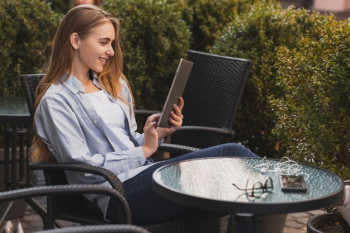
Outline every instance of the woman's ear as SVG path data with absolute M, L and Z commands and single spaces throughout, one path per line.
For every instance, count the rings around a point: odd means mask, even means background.
M 72 33 L 70 37 L 70 42 L 72 46 L 74 49 L 78 49 L 79 47 L 79 35 L 76 33 Z

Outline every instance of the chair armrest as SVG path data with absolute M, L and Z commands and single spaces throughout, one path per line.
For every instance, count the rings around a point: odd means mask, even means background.
M 218 134 L 221 134 L 229 136 L 232 140 L 235 134 L 235 131 L 231 130 L 233 129 L 223 128 L 212 127 L 198 126 L 182 126 L 176 131 L 185 131 L 202 132 Z
M 163 143 L 158 147 L 157 151 L 162 151 L 162 152 L 166 151 L 167 152 L 180 154 L 184 154 L 192 152 L 199 151 L 200 149 L 192 147 L 181 145 L 175 144 Z
M 150 233 L 149 231 L 145 229 L 138 226 L 133 225 L 119 224 L 118 225 L 114 224 L 111 224 L 107 225 L 94 225 L 84 226 L 66 227 L 59 229 L 48 230 L 38 231 L 35 233 Z
M 127 224 L 131 224 L 131 216 L 129 207 L 125 199 L 122 194 L 116 190 L 112 188 L 100 185 L 55 185 L 53 186 L 40 186 L 36 187 L 13 190 L 13 191 L 0 192 L 0 202 L 28 198 L 41 196 L 62 195 L 87 194 L 103 194 L 108 196 L 113 199 L 118 203 L 121 215 L 120 217 L 121 223 Z
M 119 191 L 124 196 L 125 196 L 124 189 L 122 184 L 118 177 L 112 172 L 106 169 L 98 167 L 85 164 L 78 164 L 58 163 L 30 163 L 29 165 L 30 169 L 35 170 L 60 170 L 64 171 L 65 170 L 82 172 L 89 173 L 102 176 L 103 177 L 109 182 L 114 189 Z

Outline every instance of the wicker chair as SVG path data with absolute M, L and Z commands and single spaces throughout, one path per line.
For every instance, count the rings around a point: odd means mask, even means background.
M 35 232 L 36 233 L 150 233 L 150 232 L 140 227 L 131 225 L 113 225 L 109 224 L 111 225 L 88 226 L 74 227 L 68 227 L 63 229 L 59 229 L 47 230 Z
M 235 117 L 251 66 L 251 61 L 242 59 L 220 56 L 212 54 L 193 51 L 188 51 L 188 55 L 187 59 L 194 63 L 190 76 L 183 94 L 185 105 L 183 112 L 184 118 L 182 127 L 171 136 L 171 143 L 189 146 L 199 148 L 205 148 L 231 141 L 235 132 L 231 130 Z
M 194 62 L 193 67 L 185 89 L 183 95 L 185 106 L 182 111 L 184 118 L 182 127 L 172 134 L 171 139 L 171 144 L 164 144 L 158 149 L 160 150 L 172 152 L 172 157 L 178 155 L 183 152 L 181 147 L 177 147 L 176 145 L 188 146 L 201 149 L 232 141 L 235 133 L 232 129 L 234 120 L 252 63 L 250 60 L 222 56 L 206 53 L 189 50 L 187 60 Z M 140 113 L 144 114 L 148 111 L 144 110 Z M 150 114 L 154 113 L 150 110 Z
M 53 197 L 58 196 L 62 197 L 73 196 L 85 194 L 99 194 L 108 195 L 110 198 L 114 199 L 122 211 L 119 212 L 120 216 L 120 221 L 124 222 L 127 224 L 131 224 L 131 217 L 128 205 L 123 195 L 119 193 L 116 189 L 100 185 L 83 185 L 63 185 L 43 186 L 35 187 L 13 190 L 12 191 L 0 192 L 0 202 L 13 201 L 13 200 L 24 199 L 42 196 Z M 3 219 L 1 219 L 0 225 L 1 227 Z
M 102 213 L 97 205 L 90 202 L 82 195 L 56 195 L 47 197 L 47 214 L 46 223 L 44 223 L 45 229 L 52 229 L 54 225 L 54 221 L 58 219 L 80 223 L 83 225 L 110 224 L 104 220 Z M 33 170 L 43 170 L 45 178 L 46 185 L 67 185 L 68 183 L 64 171 L 69 170 L 94 174 L 102 176 L 111 184 L 112 188 L 116 190 L 125 197 L 125 193 L 122 184 L 116 175 L 110 171 L 105 169 L 83 164 L 62 164 L 58 163 L 48 164 L 36 164 L 30 163 L 29 168 Z M 154 233 L 183 233 L 204 232 L 212 233 L 220 231 L 220 220 L 201 222 L 189 222 L 176 218 L 164 222 L 140 226 Z M 21 80 L 25 93 L 29 109 L 32 116 L 34 112 L 34 107 L 35 91 L 38 84 L 44 75 L 40 74 L 38 75 L 22 75 Z M 187 152 L 197 150 L 193 148 L 178 146 L 183 152 Z M 129 224 L 132 222 L 127 219 L 120 219 L 118 224 Z M 127 212 L 130 216 L 130 209 L 125 207 L 119 210 L 123 213 Z

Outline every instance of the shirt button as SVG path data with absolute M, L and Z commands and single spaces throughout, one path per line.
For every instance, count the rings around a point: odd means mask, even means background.
M 97 120 L 94 120 L 94 124 L 98 123 L 97 122 Z

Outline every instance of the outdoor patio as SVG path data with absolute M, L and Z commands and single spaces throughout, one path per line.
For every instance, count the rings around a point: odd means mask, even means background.
M 322 209 L 319 209 L 310 211 L 295 213 L 288 214 L 283 233 L 307 233 L 306 226 L 307 222 L 311 217 L 322 214 L 326 213 L 326 211 Z M 23 228 L 25 233 L 29 233 L 41 230 L 43 229 L 43 224 L 42 220 L 36 212 L 27 204 L 24 215 L 22 217 L 5 220 L 3 224 L 0 227 L 0 233 L 3 233 L 3 229 L 7 221 L 12 221 L 15 226 L 17 226 L 17 222 L 20 222 Z M 297 7 L 303 6 L 307 1 L 280 0 L 281 4 L 285 7 L 293 3 Z M 44 179 L 43 174 L 39 172 L 35 173 L 34 180 L 34 185 L 39 186 L 44 185 Z M 350 17 L 350 11 L 344 11 L 340 12 L 334 12 L 336 19 L 340 20 L 344 20 Z M 58 220 L 61 224 L 66 227 L 75 226 L 79 226 L 80 224 L 70 222 L 66 221 Z M 42 206 L 46 207 L 46 197 L 41 197 L 39 198 L 35 198 Z M 0 148 L 0 161 L 4 160 L 3 150 L 4 149 Z M 223 226 L 221 232 L 223 233 L 227 230 L 225 226 Z M 0 191 L 4 191 L 3 184 L 0 184 Z M 4 162 L 1 163 L 0 165 L 4 165 Z M 308 9 L 312 10 L 312 6 Z M 1 129 L 0 133 L 2 133 Z

